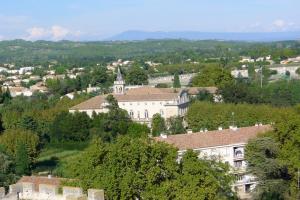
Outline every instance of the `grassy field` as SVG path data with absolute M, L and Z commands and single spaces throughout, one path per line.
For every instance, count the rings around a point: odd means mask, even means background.
M 88 143 L 84 143 L 76 144 L 72 143 L 74 144 L 50 144 L 45 147 L 40 153 L 36 163 L 34 167 L 33 173 L 36 174 L 48 174 L 50 173 L 55 175 L 56 171 L 60 165 L 61 162 L 69 159 L 77 155 L 85 149 L 88 145 Z

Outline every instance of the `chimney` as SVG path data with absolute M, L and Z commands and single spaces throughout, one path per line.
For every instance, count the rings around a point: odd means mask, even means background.
M 229 129 L 235 131 L 239 130 L 238 129 L 238 127 L 236 126 L 230 126 Z

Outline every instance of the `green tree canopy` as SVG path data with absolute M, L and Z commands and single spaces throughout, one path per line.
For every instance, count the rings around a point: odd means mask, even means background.
M 160 114 L 156 113 L 158 114 L 154 114 L 152 120 L 151 126 L 152 130 L 152 136 L 158 136 L 162 133 L 166 132 L 167 129 L 166 126 L 165 120 Z
M 220 67 L 210 66 L 211 67 L 206 67 L 200 71 L 198 75 L 193 78 L 192 83 L 193 86 L 202 87 L 208 87 L 212 86 L 221 87 L 235 83 L 233 78 L 228 70 Z
M 181 88 L 181 87 L 180 79 L 178 73 L 175 73 L 173 83 L 173 88 Z
M 148 76 L 145 70 L 144 70 L 139 67 L 132 67 L 128 72 L 126 76 L 126 83 L 132 85 L 147 85 L 148 83 Z
M 0 187 L 6 187 L 15 182 L 16 181 L 16 177 L 14 169 L 15 168 L 13 160 L 13 158 L 7 154 L 6 154 L 2 148 L 0 148 Z
M 38 154 L 39 137 L 34 133 L 32 131 L 19 129 L 13 129 L 15 130 L 10 129 L 12 130 L 5 130 L 3 134 L 0 137 L 0 143 L 5 149 L 9 155 L 16 156 L 18 144 L 23 143 L 26 145 L 28 152 L 29 157 L 31 162 L 33 162 L 37 156 Z
M 231 190 L 232 176 L 228 174 L 229 169 L 227 165 L 221 163 L 213 160 L 199 160 L 197 154 L 192 152 L 187 152 L 179 163 L 177 160 L 177 149 L 163 143 L 159 143 L 146 139 L 131 139 L 127 137 L 119 137 L 115 143 L 107 145 L 96 139 L 88 149 L 69 162 L 64 164 L 63 172 L 66 177 L 74 178 L 77 180 L 67 184 L 83 187 L 84 189 L 91 188 L 101 188 L 105 190 L 106 199 L 168 199 L 188 200 L 223 199 L 233 199 L 234 195 Z
M 250 141 L 246 147 L 246 152 L 245 157 L 248 162 L 249 171 L 258 177 L 259 183 L 254 192 L 257 199 L 300 199 L 300 192 L 298 187 L 300 162 L 300 139 L 299 141 L 300 126 L 299 113 L 285 112 L 280 114 L 277 120 L 275 121 L 274 130 L 268 133 L 263 135 L 259 138 Z
M 169 129 L 168 127 L 168 132 L 171 134 L 182 134 L 186 132 L 186 130 L 183 125 L 183 121 L 182 117 L 176 116 L 178 117 L 172 117 L 168 119 L 167 118 L 167 122 Z
M 22 142 L 21 142 L 17 144 L 16 153 L 16 158 L 15 156 L 16 164 L 16 174 L 20 176 L 25 175 L 29 175 L 30 173 L 31 164 L 30 161 L 28 154 L 26 145 Z

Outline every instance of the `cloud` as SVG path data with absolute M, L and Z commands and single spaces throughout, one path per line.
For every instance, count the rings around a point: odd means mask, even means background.
M 40 27 L 33 27 L 27 30 L 28 35 L 29 34 L 26 38 L 27 40 L 31 40 L 42 39 L 49 36 L 49 32 L 45 29 Z
M 48 28 L 38 27 L 34 27 L 27 29 L 27 31 L 28 35 L 23 39 L 30 40 L 36 40 L 43 39 L 52 40 L 56 41 L 64 39 L 71 37 L 78 37 L 82 34 L 81 33 L 80 31 L 72 31 L 64 27 L 56 25 L 51 26 L 53 27 Z
M 293 30 L 297 28 L 296 24 L 293 22 L 289 22 L 282 19 L 276 19 L 278 20 L 274 20 L 272 24 L 272 28 L 270 28 L 274 31 L 288 31 Z
M 53 39 L 55 40 L 59 40 L 64 38 L 68 35 L 72 33 L 67 29 L 63 27 L 59 26 L 52 26 L 50 31 Z

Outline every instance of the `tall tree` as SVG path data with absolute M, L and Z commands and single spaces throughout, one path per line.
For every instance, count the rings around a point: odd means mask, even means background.
M 166 132 L 166 125 L 165 120 L 161 115 L 157 113 L 158 114 L 154 114 L 152 120 L 151 129 L 152 127 L 152 136 L 158 136 L 162 133 Z
M 141 67 L 132 67 L 128 72 L 126 76 L 126 82 L 127 84 L 136 85 L 147 85 L 148 83 L 148 76 L 145 70 L 140 68 Z
M 180 79 L 178 73 L 175 73 L 173 83 L 173 88 L 181 88 L 181 87 Z
M 16 153 L 15 161 L 16 163 L 16 174 L 21 176 L 24 175 L 29 175 L 30 173 L 30 165 L 31 165 L 27 149 L 26 145 L 22 142 L 21 142 L 17 144 Z
M 182 117 L 172 117 L 168 119 L 167 122 L 169 128 L 168 130 L 170 134 L 182 134 L 186 132 L 186 131 L 183 125 L 183 121 Z
M 0 187 L 6 187 L 15 182 L 16 180 L 16 178 L 14 168 L 15 168 L 14 163 L 12 157 L 7 154 L 1 146 L 0 147 Z

